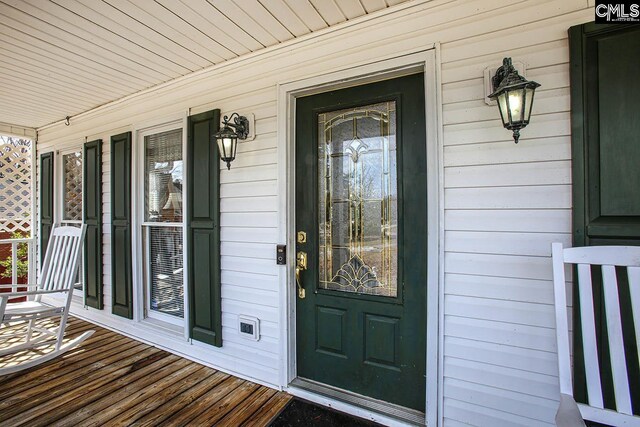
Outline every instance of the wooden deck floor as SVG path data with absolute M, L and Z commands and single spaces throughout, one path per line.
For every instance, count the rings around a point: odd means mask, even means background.
M 72 338 L 82 332 L 91 329 L 97 331 L 79 347 L 49 362 L 25 371 L 0 377 L 0 426 L 102 426 L 109 425 L 154 426 L 210 426 L 265 426 L 291 400 L 289 395 L 209 368 L 78 319 L 70 319 L 67 336 Z M 13 361 L 0 358 L 0 366 Z

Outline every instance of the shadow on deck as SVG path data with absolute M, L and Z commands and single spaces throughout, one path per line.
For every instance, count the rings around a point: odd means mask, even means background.
M 66 339 L 71 339 L 89 329 L 97 331 L 80 346 L 47 363 L 15 374 L 0 376 L 0 425 L 59 426 L 101 426 L 105 425 L 170 426 L 178 425 L 259 426 L 267 425 L 292 397 L 286 394 L 215 370 L 78 319 L 70 318 Z M 29 353 L 25 352 L 0 359 L 0 367 L 31 357 Z M 0 334 L 0 349 L 11 341 Z

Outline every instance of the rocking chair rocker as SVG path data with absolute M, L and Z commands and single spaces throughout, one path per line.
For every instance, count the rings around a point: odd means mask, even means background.
M 26 350 L 36 350 L 41 347 L 55 342 L 55 348 L 47 353 L 35 352 L 36 356 L 9 366 L 0 367 L 0 375 L 4 375 L 32 367 L 54 358 L 76 347 L 92 335 L 94 331 L 87 331 L 63 345 L 63 340 L 73 292 L 73 283 L 78 267 L 86 226 L 78 227 L 57 227 L 52 230 L 42 268 L 41 283 L 37 284 L 17 285 L 28 290 L 0 293 L 0 326 L 8 328 L 17 323 L 27 323 L 23 342 L 0 350 L 0 357 Z M 60 316 L 59 326 L 52 328 L 35 325 L 39 320 Z M 42 295 L 64 295 L 59 303 L 51 304 L 42 301 Z M 9 303 L 9 300 L 26 297 L 29 301 Z M 16 285 L 0 285 L 5 288 Z M 8 336 L 22 336 L 21 333 Z

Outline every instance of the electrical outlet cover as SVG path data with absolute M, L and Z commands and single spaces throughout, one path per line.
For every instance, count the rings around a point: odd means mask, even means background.
M 259 323 L 259 319 L 255 317 L 243 315 L 238 315 L 238 332 L 240 336 L 246 339 L 258 341 L 260 338 Z

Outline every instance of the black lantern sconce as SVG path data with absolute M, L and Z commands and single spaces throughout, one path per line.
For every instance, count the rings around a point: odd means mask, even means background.
M 224 116 L 223 121 L 223 127 L 213 136 L 218 147 L 221 161 L 226 162 L 228 170 L 230 170 L 230 165 L 236 156 L 238 139 L 242 140 L 246 139 L 249 133 L 249 121 L 246 117 L 234 112 L 231 116 Z M 233 124 L 231 121 L 233 118 Z
M 513 137 L 516 144 L 518 143 L 520 135 L 520 130 L 528 125 L 530 119 L 535 89 L 541 85 L 534 81 L 527 81 L 524 77 L 520 76 L 512 63 L 511 58 L 504 58 L 502 67 L 498 68 L 492 80 L 493 93 L 489 95 L 489 99 L 496 100 L 499 108 L 503 124 L 505 128 L 513 131 Z

